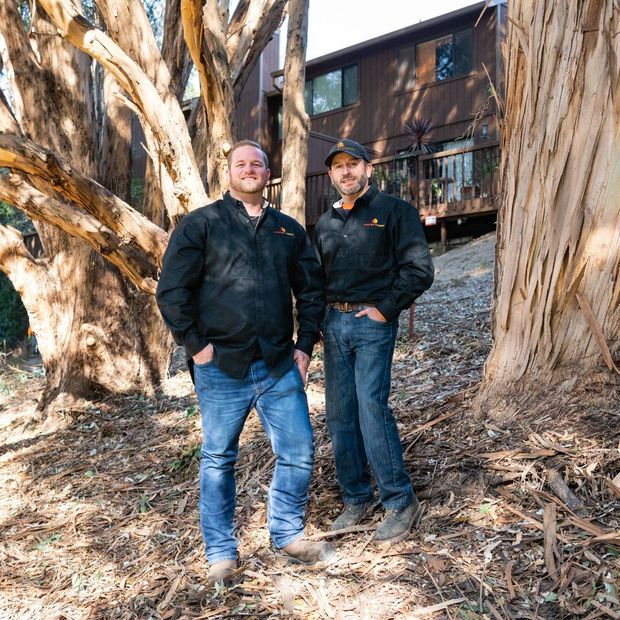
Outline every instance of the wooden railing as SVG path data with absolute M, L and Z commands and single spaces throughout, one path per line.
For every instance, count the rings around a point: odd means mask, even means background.
M 429 217 L 435 217 L 439 220 L 495 212 L 498 205 L 498 183 L 499 147 L 496 143 L 461 149 L 456 149 L 425 155 L 406 153 L 374 160 L 374 181 L 381 191 L 399 196 L 417 206 L 423 220 Z M 338 197 L 326 171 L 306 175 L 306 222 L 311 228 Z M 274 179 L 266 189 L 266 198 L 280 209 L 280 197 L 281 179 Z

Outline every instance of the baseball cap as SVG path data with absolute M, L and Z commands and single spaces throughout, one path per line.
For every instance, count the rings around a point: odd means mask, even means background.
M 370 159 L 366 148 L 360 144 L 350 139 L 342 139 L 332 146 L 325 160 L 325 165 L 329 168 L 331 165 L 332 160 L 337 153 L 345 153 L 355 158 L 362 159 L 370 163 Z

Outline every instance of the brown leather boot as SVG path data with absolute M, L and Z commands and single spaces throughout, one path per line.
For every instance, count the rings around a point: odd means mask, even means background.
M 336 550 L 334 546 L 330 543 L 325 541 L 313 541 L 301 538 L 279 550 L 279 555 L 289 560 L 289 561 L 306 565 L 310 565 L 328 560 L 335 554 Z
M 237 572 L 238 565 L 236 560 L 222 560 L 211 565 L 210 572 L 209 581 L 213 583 L 219 581 L 223 581 L 225 582 L 234 576 L 236 570 Z

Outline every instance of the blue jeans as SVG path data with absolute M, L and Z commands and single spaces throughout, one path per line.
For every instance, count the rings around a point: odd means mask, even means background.
M 234 468 L 238 453 L 239 437 L 247 417 L 253 407 L 257 410 L 261 423 L 269 438 L 275 457 L 275 468 L 268 496 L 268 526 L 272 540 L 276 548 L 284 547 L 303 535 L 303 517 L 312 470 L 314 451 L 313 434 L 310 422 L 306 395 L 299 372 L 295 364 L 287 373 L 278 379 L 270 377 L 264 360 L 255 360 L 251 365 L 245 378 L 240 380 L 229 377 L 211 363 L 195 366 L 195 385 L 202 414 L 203 441 L 200 466 L 200 494 L 199 507 L 202 532 L 206 547 L 206 555 L 210 563 L 237 558 L 237 541 L 233 533 L 233 519 L 236 502 L 236 491 Z
M 355 318 L 355 312 L 343 313 L 335 309 L 329 309 L 324 326 L 324 354 L 326 397 L 326 421 L 330 433 L 337 474 L 345 504 L 362 504 L 373 498 L 369 465 L 377 484 L 382 504 L 387 509 L 402 509 L 410 504 L 414 497 L 411 481 L 404 468 L 402 449 L 395 418 L 388 402 L 391 380 L 391 366 L 398 326 L 398 319 L 383 324 L 366 317 Z

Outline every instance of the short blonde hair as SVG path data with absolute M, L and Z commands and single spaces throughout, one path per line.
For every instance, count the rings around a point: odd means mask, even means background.
M 230 150 L 227 157 L 228 166 L 230 167 L 233 153 L 238 149 L 244 146 L 250 146 L 255 148 L 260 151 L 263 160 L 266 168 L 269 168 L 269 164 L 267 155 L 260 145 L 256 142 L 251 140 L 241 140 L 233 145 Z

